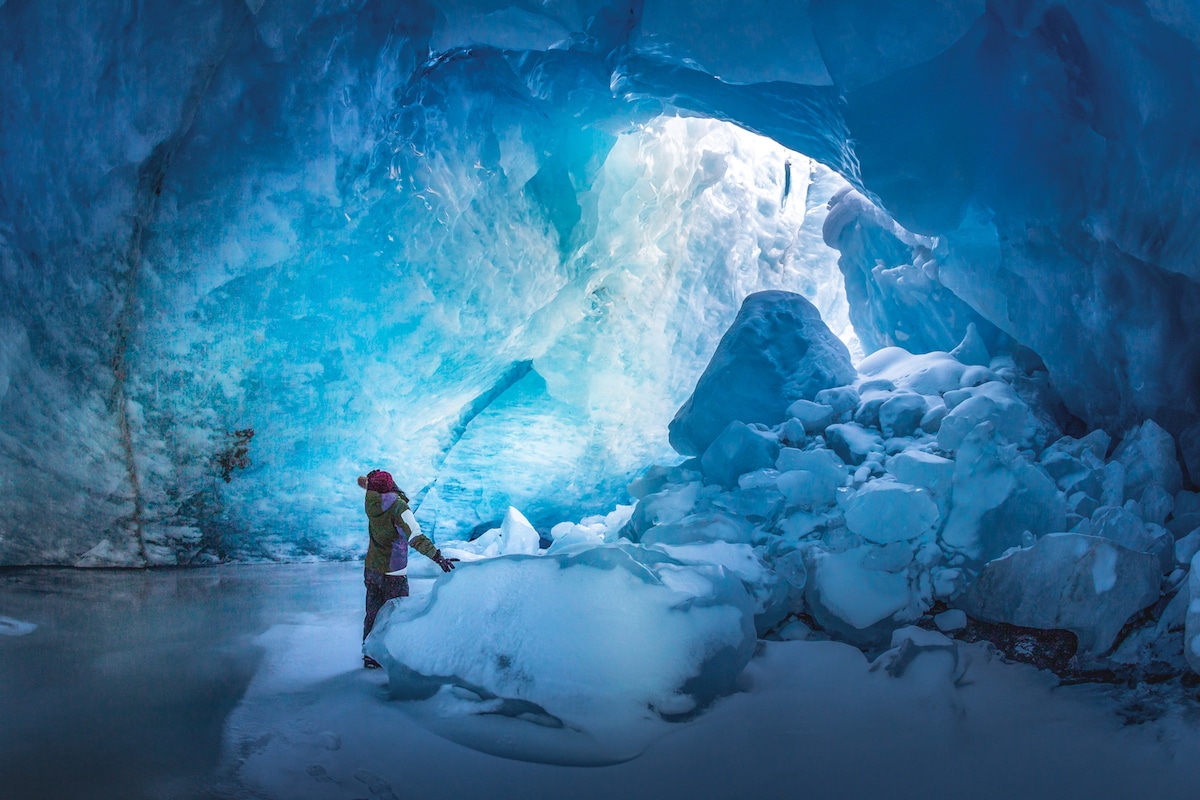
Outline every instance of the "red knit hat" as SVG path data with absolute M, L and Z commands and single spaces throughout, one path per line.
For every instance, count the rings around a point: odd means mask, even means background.
M 381 493 L 394 492 L 399 492 L 391 473 L 381 470 L 373 470 L 367 474 L 367 490 Z

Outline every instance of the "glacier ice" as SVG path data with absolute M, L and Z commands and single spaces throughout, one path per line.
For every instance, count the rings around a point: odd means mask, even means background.
M 886 480 L 869 481 L 860 487 L 846 503 L 844 510 L 847 528 L 867 541 L 880 544 L 911 540 L 931 530 L 938 517 L 938 509 L 924 489 L 898 482 Z
M 745 298 L 735 320 L 722 337 L 707 367 L 698 379 L 695 390 L 670 423 L 671 446 L 684 455 L 698 455 L 704 453 L 733 420 L 774 425 L 784 421 L 786 409 L 796 400 L 812 400 L 820 391 L 851 382 L 854 375 L 848 351 L 822 321 L 818 310 L 801 295 L 779 291 L 755 293 Z
M 779 453 L 779 443 L 775 438 L 768 436 L 737 419 L 733 419 L 717 437 L 705 448 L 701 461 L 701 472 L 707 478 L 728 487 L 736 486 L 741 475 L 774 465 Z
M 684 717 L 734 689 L 734 680 L 752 656 L 755 638 L 753 604 L 736 572 L 762 573 L 752 554 L 736 551 L 692 558 L 697 545 L 659 550 L 612 544 L 565 555 L 498 557 L 463 566 L 440 581 L 424 601 L 392 602 L 384 609 L 365 649 L 387 668 L 392 698 L 426 702 L 431 726 L 441 734 L 498 755 L 562 764 L 606 764 L 632 759 L 666 730 L 662 721 Z M 733 572 L 713 565 L 714 561 L 734 565 Z M 492 718 L 480 734 L 478 719 Z
M 1158 600 L 1161 570 L 1159 559 L 1101 538 L 1070 533 L 1043 536 L 1031 549 L 1021 549 L 989 563 L 961 599 L 967 613 L 984 620 L 1041 628 L 1064 628 L 1077 634 L 1081 651 L 1094 656 L 1108 650 L 1128 618 Z
M 107 540 L 84 564 L 183 563 L 226 558 L 354 557 L 358 552 L 353 494 L 343 477 L 367 465 L 390 465 L 418 503 L 418 518 L 435 537 L 496 526 L 515 504 L 544 532 L 565 516 L 608 507 L 637 469 L 669 452 L 663 421 L 679 406 L 746 293 L 778 286 L 802 289 L 852 342 L 833 254 L 820 243 L 825 200 L 843 181 L 803 156 L 721 122 L 646 114 L 610 121 L 608 101 L 584 110 L 561 107 L 559 87 L 579 99 L 583 81 L 607 96 L 607 82 L 585 74 L 599 62 L 559 51 L 563 63 L 533 65 L 492 50 L 480 61 L 462 57 L 425 63 L 419 16 L 377 27 L 389 10 L 311 9 L 280 3 L 242 22 L 199 10 L 165 28 L 153 15 L 129 22 L 134 37 L 164 37 L 148 50 L 96 53 L 99 63 L 130 70 L 162 48 L 200 51 L 187 30 L 242 24 L 208 50 L 218 67 L 171 148 L 169 171 L 149 196 L 137 274 L 110 281 L 110 242 L 132 235 L 118 206 L 137 194 L 136 159 L 127 169 L 81 170 L 5 232 L 0 342 L 4 430 L 0 453 L 13 490 L 4 494 L 0 562 L 75 564 Z M 80 113 L 136 118 L 171 131 L 173 107 L 152 105 L 161 88 L 146 86 L 147 96 L 107 110 L 76 101 Z M 48 529 L 35 500 L 46 480 L 89 487 L 89 496 L 70 494 Z M 129 131 L 90 117 L 91 148 L 125 152 Z M 232 432 L 252 429 L 247 468 L 222 475 L 213 463 L 236 446 Z M 92 208 L 98 240 L 54 227 L 55 212 Z M 59 257 L 39 232 L 83 241 L 83 250 Z M 55 315 L 46 287 L 62 280 L 76 287 Z M 44 47 L 37 68 L 49 76 L 64 68 Z M 38 176 L 23 173 L 5 184 L 17 198 Z M 278 490 L 288 494 L 288 524 L 273 510 Z M 47 284 L 34 279 L 34 260 L 47 266 Z M 188 63 L 165 71 L 179 86 Z M 67 27 L 86 34 L 86 20 L 69 18 Z M 95 195 L 118 205 L 101 215 Z M 124 338 L 111 342 L 109 319 Z M 65 153 L 88 149 L 65 141 Z
M 701 11 L 664 0 L 618 8 L 602 1 L 507 5 L 500 2 L 234 3 L 142 12 L 108 1 L 87 12 L 58 1 L 2 6 L 4 150 L 29 154 L 0 168 L 0 394 L 6 486 L 0 561 L 74 563 L 104 540 L 135 563 L 352 553 L 344 480 L 362 462 L 400 461 L 430 531 L 493 526 L 513 503 L 544 529 L 566 510 L 561 495 L 597 512 L 635 470 L 668 452 L 658 416 L 679 407 L 743 297 L 763 288 L 800 289 L 854 350 L 851 317 L 868 352 L 887 346 L 958 353 L 967 366 L 1012 351 L 1086 424 L 1122 432 L 1151 418 L 1177 439 L 1185 467 L 1195 473 L 1197 355 L 1196 110 L 1195 15 L 1165 3 L 918 3 L 865 13 L 862 4 L 707 4 Z M 35 537 L 36 494 L 47 478 L 89 488 Z M 261 475 L 269 470 L 307 521 L 301 528 L 275 526 Z M 253 428 L 249 472 L 213 480 L 233 432 Z M 516 429 L 555 448 L 510 447 Z M 505 451 L 511 478 L 496 477 L 485 465 Z M 919 421 L 928 434 L 944 411 L 935 403 Z

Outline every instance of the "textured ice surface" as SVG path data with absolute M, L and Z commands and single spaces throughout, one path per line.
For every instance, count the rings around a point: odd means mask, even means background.
M 631 473 L 669 451 L 664 423 L 683 401 L 746 293 L 780 286 L 804 292 L 851 339 L 835 256 L 819 239 L 825 200 L 843 181 L 804 157 L 724 123 L 638 114 L 608 123 L 612 98 L 594 57 L 563 54 L 540 67 L 489 54 L 424 64 L 428 19 L 380 6 L 359 12 L 281 4 L 248 16 L 199 7 L 169 18 L 98 7 L 99 32 L 73 10 L 53 25 L 27 10 L 3 7 L 5 35 L 28 39 L 30 51 L 5 62 L 6 108 L 29 107 L 41 90 L 19 76 L 114 72 L 139 89 L 93 101 L 63 96 L 46 122 L 57 130 L 4 126 L 9 147 L 91 153 L 86 167 L 59 174 L 53 160 L 5 167 L 0 315 L 0 394 L 4 423 L 0 460 L 13 483 L 1 499 L 0 562 L 78 562 L 96 565 L 243 557 L 356 556 L 354 475 L 371 466 L 388 466 L 418 503 L 418 517 L 435 538 L 498 524 L 513 504 L 544 531 L 563 518 L 610 507 Z M 88 494 L 66 493 L 50 517 L 39 512 L 44 486 L 86 486 Z M 246 469 L 226 469 L 245 429 L 253 429 Z M 479 18 L 465 10 L 442 21 L 449 26 Z M 93 33 L 120 46 L 90 50 Z
M 855 376 L 847 348 L 824 324 L 817 309 L 801 295 L 783 292 L 760 292 L 747 297 L 729 329 L 725 332 L 691 395 L 670 424 L 671 446 L 684 455 L 701 455 L 732 421 L 775 425 L 785 420 L 788 407 L 796 400 L 812 400 L 819 391 L 851 382 Z
M 1198 276 L 1196 15 L 1184 4 L 1146 1 L 1053 4 L 912 2 L 882 12 L 865 3 L 707 4 L 703 10 L 664 0 L 617 8 L 600 2 L 262 3 L 191 4 L 171 10 L 57 1 L 0 5 L 0 144 L 11 157 L 0 168 L 0 458 L 7 483 L 0 501 L 0 563 L 75 563 L 106 541 L 88 563 L 137 563 L 354 554 L 355 475 L 365 466 L 389 465 L 420 503 L 419 518 L 435 536 L 497 525 L 512 504 L 543 531 L 563 517 L 608 509 L 627 477 L 667 452 L 661 421 L 680 405 L 742 299 L 760 288 L 789 288 L 808 296 L 843 337 L 847 310 L 823 235 L 836 242 L 867 350 L 890 344 L 946 352 L 965 338 L 964 367 L 1013 350 L 1084 422 L 1122 432 L 1151 418 L 1177 439 L 1187 465 L 1196 453 Z M 949 448 L 986 417 L 1001 437 L 1022 445 L 1003 398 L 983 392 L 930 404 L 919 429 L 929 435 L 947 409 Z M 84 487 L 44 514 L 46 485 Z M 801 152 L 842 174 L 855 188 L 815 167 Z
M 1195 554 L 1191 560 L 1189 576 L 1187 586 L 1180 591 L 1188 594 L 1188 600 L 1185 627 L 1185 635 L 1184 654 L 1193 672 L 1200 673 L 1200 554 Z
M 1129 617 L 1158 600 L 1161 569 L 1158 557 L 1138 552 L 1100 538 L 1066 533 L 1044 536 L 1031 549 L 1021 549 L 989 563 L 960 600 L 967 613 L 981 619 L 1038 628 L 1064 628 L 1077 634 L 1081 651 L 1094 656 L 1107 650 Z
M 867 540 L 879 544 L 911 540 L 931 530 L 938 517 L 938 509 L 925 489 L 902 483 L 882 480 L 871 482 L 860 488 L 846 504 L 845 513 L 847 528 Z

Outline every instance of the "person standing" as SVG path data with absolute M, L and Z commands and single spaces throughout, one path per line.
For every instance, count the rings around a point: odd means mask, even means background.
M 423 534 L 409 506 L 408 498 L 395 483 L 391 474 L 382 470 L 374 470 L 358 478 L 358 485 L 366 491 L 364 506 L 368 521 L 369 543 L 364 566 L 364 581 L 366 588 L 366 610 L 363 635 L 364 642 L 373 628 L 377 614 L 387 601 L 408 596 L 407 563 L 409 548 L 414 549 L 432 560 L 445 572 L 453 571 L 456 559 L 446 559 L 429 538 Z M 375 659 L 363 654 L 364 668 L 374 669 L 381 666 Z

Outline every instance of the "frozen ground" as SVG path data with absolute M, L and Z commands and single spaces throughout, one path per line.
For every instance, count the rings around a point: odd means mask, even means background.
M 740 692 L 654 742 L 640 758 L 615 766 L 588 768 L 551 766 L 496 758 L 429 734 L 386 695 L 386 676 L 359 668 L 360 568 L 349 563 L 278 566 L 240 566 L 158 572 L 21 570 L 0 573 L 0 769 L 7 798 L 444 798 L 779 797 L 1064 798 L 1195 797 L 1200 783 L 1200 725 L 1192 699 L 1178 694 L 1157 720 L 1125 725 L 1130 707 L 1145 700 L 1144 688 L 1063 687 L 1048 673 L 999 661 L 978 645 L 960 645 L 957 668 L 946 649 L 922 653 L 895 678 L 886 653 L 875 669 L 858 650 L 830 642 L 766 642 L 744 673 Z M 432 581 L 417 580 L 413 591 L 427 592 Z

